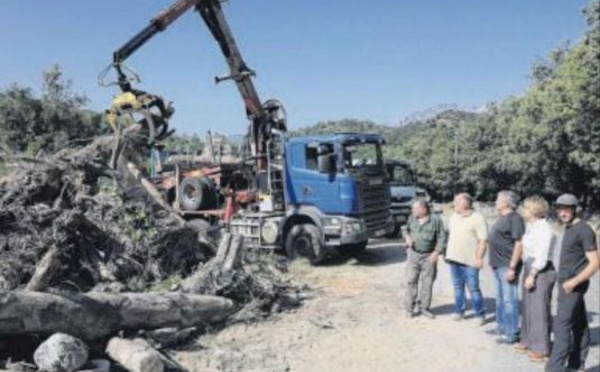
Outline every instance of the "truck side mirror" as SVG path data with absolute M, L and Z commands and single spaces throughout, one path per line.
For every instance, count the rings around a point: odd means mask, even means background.
M 329 174 L 334 173 L 336 168 L 335 165 L 335 158 L 333 153 L 325 153 L 327 154 L 318 155 L 318 169 L 319 173 Z

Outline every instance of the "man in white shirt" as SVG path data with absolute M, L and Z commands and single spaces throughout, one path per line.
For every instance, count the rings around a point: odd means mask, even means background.
M 487 225 L 483 216 L 472 209 L 472 197 L 466 193 L 460 193 L 454 197 L 454 207 L 455 211 L 448 222 L 449 238 L 447 247 L 446 258 L 450 266 L 455 298 L 454 320 L 459 320 L 463 319 L 466 306 L 465 285 L 468 289 L 471 297 L 472 308 L 479 324 L 484 326 L 485 320 L 483 305 L 483 298 L 479 283 L 479 271 L 483 266 L 483 260 L 487 246 Z

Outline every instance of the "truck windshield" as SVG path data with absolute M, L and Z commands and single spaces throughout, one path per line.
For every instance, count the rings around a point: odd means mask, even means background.
M 414 175 L 412 171 L 408 166 L 398 165 L 392 165 L 388 167 L 388 172 L 390 176 L 390 183 L 393 185 L 406 186 L 410 186 L 416 184 Z
M 374 170 L 382 167 L 383 161 L 383 157 L 381 147 L 381 145 L 377 143 L 351 143 L 343 145 L 344 168 L 347 170 L 358 169 L 370 169 Z

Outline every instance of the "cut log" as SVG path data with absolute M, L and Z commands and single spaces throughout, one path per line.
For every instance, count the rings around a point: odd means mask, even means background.
M 184 280 L 181 287 L 184 292 L 189 293 L 216 293 L 219 286 L 225 281 L 230 281 L 234 270 L 239 269 L 241 265 L 244 241 L 242 236 L 228 233 L 223 234 L 216 256 L 205 265 L 199 268 L 195 273 Z
M 130 372 L 163 372 L 164 366 L 162 359 L 161 354 L 153 348 L 143 339 L 138 339 L 130 340 L 116 337 L 109 340 L 107 347 L 106 352 L 110 358 L 118 363 Z
M 185 221 L 180 215 L 176 213 L 173 209 L 164 199 L 161 194 L 151 182 L 143 176 L 142 172 L 138 169 L 136 165 L 128 161 L 127 165 L 127 169 L 130 173 L 144 188 L 154 201 L 166 210 L 170 212 L 174 217 L 178 221 L 183 224 Z
M 231 238 L 231 243 L 224 262 L 222 266 L 222 272 L 227 273 L 240 268 L 242 255 L 241 255 L 244 242 L 243 236 L 239 235 L 234 235 L 232 239 Z
M 122 294 L 95 293 L 84 294 L 52 294 L 48 293 L 15 291 L 0 293 L 0 334 L 6 335 L 29 334 L 49 334 L 59 332 L 67 333 L 87 341 L 106 337 L 114 334 L 120 330 L 148 330 L 169 327 L 188 327 L 200 324 L 208 324 L 225 320 L 235 309 L 231 300 L 216 296 L 190 295 L 181 293 L 151 294 L 126 293 Z
M 221 240 L 218 248 L 217 253 L 214 259 L 217 264 L 217 265 L 221 265 L 225 262 L 230 246 L 232 238 L 231 234 L 227 232 L 226 232 L 222 234 Z
M 55 274 L 60 270 L 61 266 L 60 253 L 53 245 L 45 254 L 38 264 L 32 277 L 25 288 L 26 291 L 44 291 L 48 286 Z

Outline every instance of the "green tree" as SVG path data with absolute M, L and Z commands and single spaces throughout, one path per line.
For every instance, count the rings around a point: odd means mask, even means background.
M 34 155 L 41 150 L 52 152 L 74 142 L 86 143 L 103 131 L 100 114 L 84 109 L 88 99 L 83 95 L 71 92 L 72 82 L 64 79 L 60 67 L 56 65 L 44 72 L 41 97 L 37 98 L 30 88 L 26 88 L 13 84 L 0 94 L 0 129 L 2 146 L 13 152 Z

